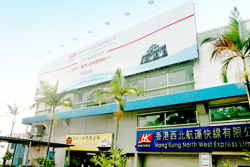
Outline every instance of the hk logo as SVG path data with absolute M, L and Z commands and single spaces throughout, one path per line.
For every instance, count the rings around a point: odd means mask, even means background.
M 67 145 L 68 144 L 72 144 L 72 138 L 70 137 L 69 136 L 66 140 Z
M 153 136 L 153 134 L 144 134 L 142 135 L 141 135 L 139 140 L 138 143 L 138 144 L 145 143 L 151 143 Z
M 75 52 L 76 53 L 71 54 L 69 58 L 69 61 L 75 58 L 75 57 L 77 53 Z

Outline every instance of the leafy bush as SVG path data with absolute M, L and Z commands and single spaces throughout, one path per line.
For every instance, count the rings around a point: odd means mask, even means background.
M 7 151 L 6 150 L 5 154 L 2 159 L 5 161 L 7 160 L 11 160 L 13 156 L 13 154 L 11 152 Z
M 100 154 L 102 155 L 92 156 L 94 157 L 89 160 L 94 163 L 96 164 L 94 165 L 100 165 L 102 167 L 124 167 L 128 161 L 128 157 L 126 157 L 126 155 L 122 153 L 122 150 L 124 149 L 115 148 L 115 150 L 111 150 L 111 155 L 112 153 L 111 157 L 107 157 L 106 154 L 102 153 Z
M 232 167 L 230 164 L 230 161 L 228 159 L 227 162 L 222 161 L 222 162 L 224 166 L 225 167 Z M 236 165 L 234 167 L 238 167 Z
M 11 166 L 10 164 L 6 164 L 4 165 L 0 165 L 0 167 L 11 167 Z M 14 163 L 12 166 L 15 167 L 17 166 L 15 165 Z
M 48 159 L 44 157 L 39 157 L 34 160 L 37 162 L 37 167 L 55 167 L 56 166 L 55 161 L 53 157 L 48 158 Z
M 249 162 L 250 162 L 250 152 L 249 151 L 244 149 L 245 155 L 244 157 L 240 157 L 240 158 Z

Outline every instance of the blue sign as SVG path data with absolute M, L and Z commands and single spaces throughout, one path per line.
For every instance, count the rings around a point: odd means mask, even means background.
M 136 147 L 137 151 L 195 151 L 199 152 L 208 151 L 241 151 L 244 149 L 250 150 L 250 124 L 237 124 L 235 125 L 214 126 L 202 127 L 194 127 L 186 128 L 170 129 L 148 130 L 137 131 L 137 143 Z

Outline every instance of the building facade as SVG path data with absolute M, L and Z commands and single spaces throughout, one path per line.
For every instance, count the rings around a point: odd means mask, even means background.
M 68 142 L 76 145 L 70 152 L 70 167 L 79 166 L 84 162 L 93 167 L 88 158 L 105 150 L 108 155 L 110 148 L 114 148 L 114 136 L 116 125 L 113 119 L 113 112 L 116 108 L 116 104 L 112 100 L 102 105 L 96 105 L 90 94 L 97 88 L 107 86 L 114 70 L 121 66 L 128 82 L 137 84 L 146 90 L 145 97 L 125 96 L 125 112 L 119 127 L 118 144 L 129 158 L 128 166 L 148 167 L 153 166 L 199 167 L 208 166 L 212 167 L 223 166 L 222 161 L 229 159 L 232 165 L 250 166 L 246 161 L 239 159 L 243 155 L 243 149 L 250 149 L 250 130 L 249 126 L 250 116 L 250 111 L 245 89 L 235 77 L 235 73 L 241 68 L 241 60 L 236 60 L 230 64 L 228 75 L 229 84 L 223 84 L 220 70 L 222 66 L 220 61 L 214 62 L 210 61 L 212 49 L 208 43 L 200 47 L 200 42 L 208 32 L 196 34 L 195 17 L 192 1 L 183 5 L 140 24 L 136 27 L 114 35 L 96 44 L 92 44 L 67 56 L 67 64 L 72 62 L 73 66 L 65 65 L 67 73 L 63 72 L 55 74 L 53 69 L 61 69 L 58 64 L 62 65 L 62 59 L 50 63 L 41 69 L 40 80 L 47 79 L 52 82 L 61 79 L 63 83 L 61 90 L 69 87 L 77 92 L 74 98 L 74 105 L 73 109 L 63 108 L 57 108 L 57 114 L 61 121 L 53 127 L 52 142 Z M 31 125 L 42 131 L 35 137 L 46 141 L 51 119 L 47 115 L 49 110 L 48 106 L 42 105 L 37 108 L 36 116 L 23 119 L 23 124 Z M 67 149 L 56 149 L 55 156 L 58 166 L 63 167 L 66 161 Z M 161 49 L 157 49 L 153 52 L 156 56 L 149 56 L 145 59 L 145 54 L 150 46 L 164 46 L 165 54 L 162 54 Z M 123 55 L 131 55 L 136 58 L 137 64 L 130 64 L 130 58 L 115 58 L 121 51 Z M 145 33 L 137 35 L 136 30 L 142 27 L 146 28 Z M 145 45 L 144 50 L 140 51 L 136 45 Z M 172 16 L 182 10 L 181 16 Z M 40 97 L 39 87 L 35 98 Z M 131 37 L 125 37 L 127 32 L 131 33 Z M 114 64 L 105 62 L 111 59 Z M 107 73 L 100 73 L 107 68 Z M 149 26 L 154 22 L 156 27 Z M 121 64 L 115 64 L 120 59 Z M 249 29 L 250 22 L 246 21 Z M 67 83 L 67 79 L 74 82 Z M 107 40 L 113 42 L 108 44 Z M 163 19 L 167 23 L 162 23 Z M 176 33 L 174 37 L 171 33 Z M 142 63 L 143 59 L 147 60 Z

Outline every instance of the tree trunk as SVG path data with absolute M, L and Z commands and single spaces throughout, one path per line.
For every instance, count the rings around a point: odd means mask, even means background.
M 116 131 L 115 138 L 115 147 L 118 148 L 118 136 L 119 122 L 119 118 L 117 121 Z
M 50 128 L 49 133 L 48 146 L 46 154 L 46 157 L 48 160 L 49 154 L 50 142 L 51 138 L 52 130 L 54 122 L 54 118 L 52 117 Z M 54 107 L 52 110 L 53 114 L 54 112 Z
M 250 94 L 249 81 L 247 77 L 244 77 L 245 81 L 245 85 L 246 87 L 248 100 L 249 106 L 250 108 Z
M 244 74 L 245 85 L 246 87 L 248 100 L 249 106 L 250 108 L 250 92 L 249 83 L 248 76 L 245 76 L 245 73 L 247 69 L 246 67 L 246 63 L 244 57 L 241 57 L 243 62 L 243 66 L 244 72 L 243 70 Z
M 13 130 L 15 122 L 15 114 L 14 117 L 12 127 L 10 135 L 11 138 L 12 136 Z
M 14 115 L 12 127 L 10 135 L 10 137 L 12 137 L 13 129 L 14 129 L 15 119 L 15 115 Z M 6 152 L 9 151 L 10 143 L 8 143 Z

